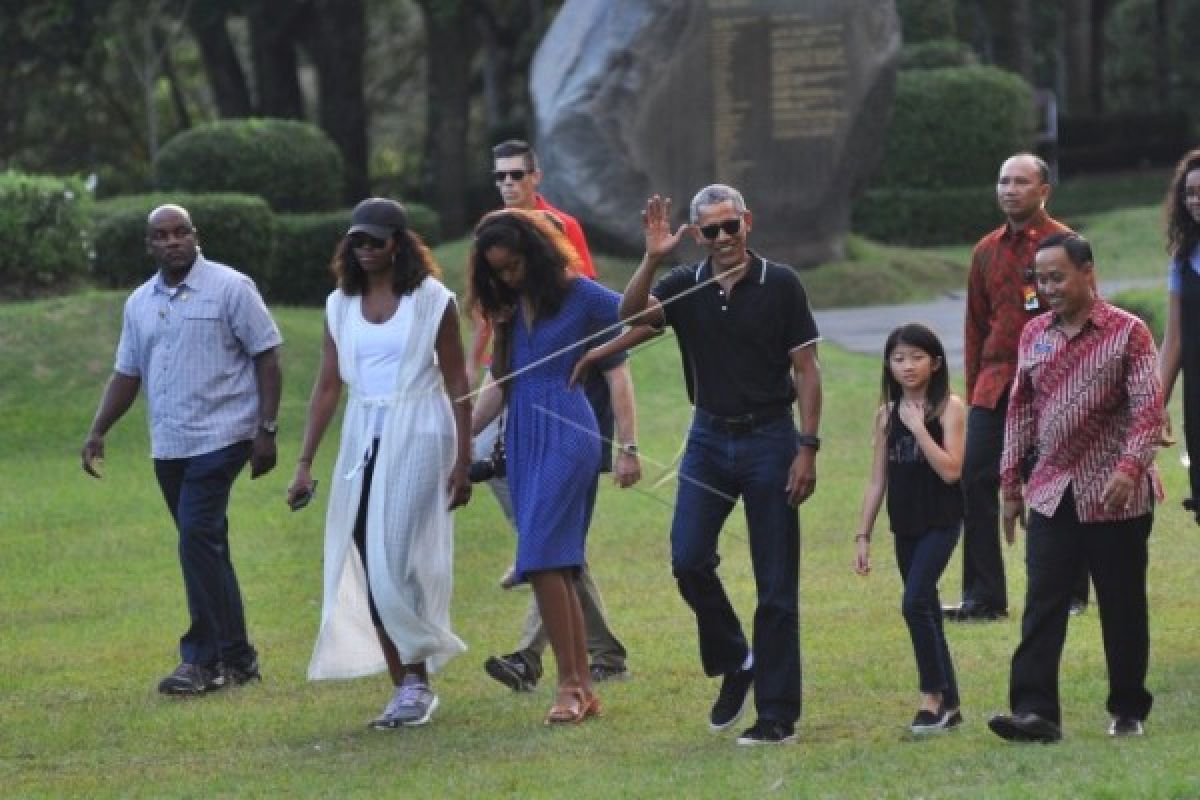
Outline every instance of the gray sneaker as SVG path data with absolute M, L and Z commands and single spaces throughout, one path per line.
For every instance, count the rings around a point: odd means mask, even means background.
M 396 714 L 401 702 L 402 692 L 402 688 L 397 687 L 392 696 L 379 716 L 378 716 L 369 723 L 369 727 L 378 730 L 389 730 L 398 727 L 400 723 L 396 718 Z
M 397 702 L 393 717 L 397 724 L 405 726 L 419 726 L 428 723 L 439 702 L 437 695 L 422 681 L 416 675 L 410 674 L 405 677 L 396 695 Z

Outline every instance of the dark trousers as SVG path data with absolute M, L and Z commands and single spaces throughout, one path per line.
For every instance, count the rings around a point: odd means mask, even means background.
M 993 409 L 973 406 L 969 409 L 965 450 L 961 481 L 964 495 L 964 527 L 962 553 L 963 588 L 962 599 L 964 605 L 981 607 L 998 611 L 1006 611 L 1008 606 L 1005 574 L 1000 541 L 999 514 L 999 467 L 1002 450 L 1007 396 Z
M 757 596 L 753 633 L 755 703 L 760 719 L 794 723 L 801 710 L 801 678 L 798 599 L 799 525 L 797 509 L 788 506 L 785 488 L 788 470 L 796 454 L 795 429 L 790 417 L 784 417 L 743 434 L 723 432 L 697 416 L 692 426 L 680 468 L 678 493 L 671 534 L 672 567 L 681 595 L 695 613 L 702 665 L 707 675 L 714 676 L 736 671 L 743 663 L 749 648 L 738 618 L 717 575 L 719 532 L 739 496 L 743 499 Z
M 1184 439 L 1190 462 L 1188 467 L 1190 496 L 1194 502 L 1200 503 L 1200 374 L 1196 374 L 1200 367 L 1195 367 L 1185 361 L 1183 381 Z M 1197 349 L 1193 343 L 1191 350 Z M 1200 522 L 1200 515 L 1196 518 Z
M 920 692 L 941 693 L 945 709 L 958 709 L 960 702 L 953 664 L 945 638 L 940 601 L 937 586 L 959 538 L 959 526 L 931 529 L 918 536 L 894 536 L 897 563 L 904 583 L 902 610 L 912 641 L 918 672 Z
M 155 474 L 178 531 L 178 548 L 190 618 L 190 627 L 180 639 L 180 653 L 182 662 L 211 667 L 220 661 L 239 668 L 252 662 L 257 654 L 247 639 L 241 595 L 230 556 L 227 511 L 232 485 L 250 455 L 252 443 L 245 440 L 212 452 L 188 458 L 154 460 Z
M 378 629 L 384 626 L 374 601 L 370 585 L 370 571 L 368 562 L 366 542 L 366 534 L 367 516 L 376 460 L 378 454 L 379 440 L 374 438 L 370 456 L 364 468 L 361 494 L 355 522 L 352 534 L 352 538 L 358 552 L 367 582 L 366 587 L 369 611 L 373 623 Z
M 1083 562 L 1091 574 L 1098 605 L 1109 680 L 1108 711 L 1113 715 L 1144 719 L 1150 711 L 1153 697 L 1144 686 L 1148 665 L 1149 644 L 1146 576 L 1152 513 L 1120 522 L 1082 523 L 1078 519 L 1072 493 L 1068 490 L 1052 518 L 1031 511 L 1027 531 L 1026 557 L 1028 578 L 1021 641 L 1013 656 L 1010 683 L 1010 707 L 1015 712 L 1033 712 L 1056 723 L 1062 722 L 1057 678 L 1067 629 L 1072 585 Z

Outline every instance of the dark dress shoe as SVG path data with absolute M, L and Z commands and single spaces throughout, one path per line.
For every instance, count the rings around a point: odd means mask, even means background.
M 943 607 L 943 617 L 948 620 L 958 622 L 982 622 L 1002 620 L 1008 618 L 1008 612 L 976 604 L 965 604 L 955 607 Z
M 1050 743 L 1059 741 L 1062 737 L 1061 728 L 1055 723 L 1032 712 L 1018 712 L 1011 715 L 994 715 L 988 721 L 988 726 L 995 734 L 1008 741 L 1021 742 Z

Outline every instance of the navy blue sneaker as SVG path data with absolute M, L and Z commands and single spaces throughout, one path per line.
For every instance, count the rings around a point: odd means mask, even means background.
M 747 746 L 785 744 L 797 741 L 793 725 L 777 721 L 760 719 L 750 728 L 743 732 L 737 741 L 738 745 Z

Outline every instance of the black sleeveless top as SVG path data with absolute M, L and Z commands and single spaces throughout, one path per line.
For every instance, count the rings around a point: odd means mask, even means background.
M 898 536 L 918 536 L 930 529 L 952 527 L 961 523 L 963 516 L 963 497 L 959 481 L 948 484 L 937 474 L 925 458 L 915 437 L 893 410 L 891 415 L 887 441 L 887 505 L 892 531 Z M 927 420 L 927 428 L 934 441 L 940 445 L 944 443 L 944 433 L 939 419 Z

